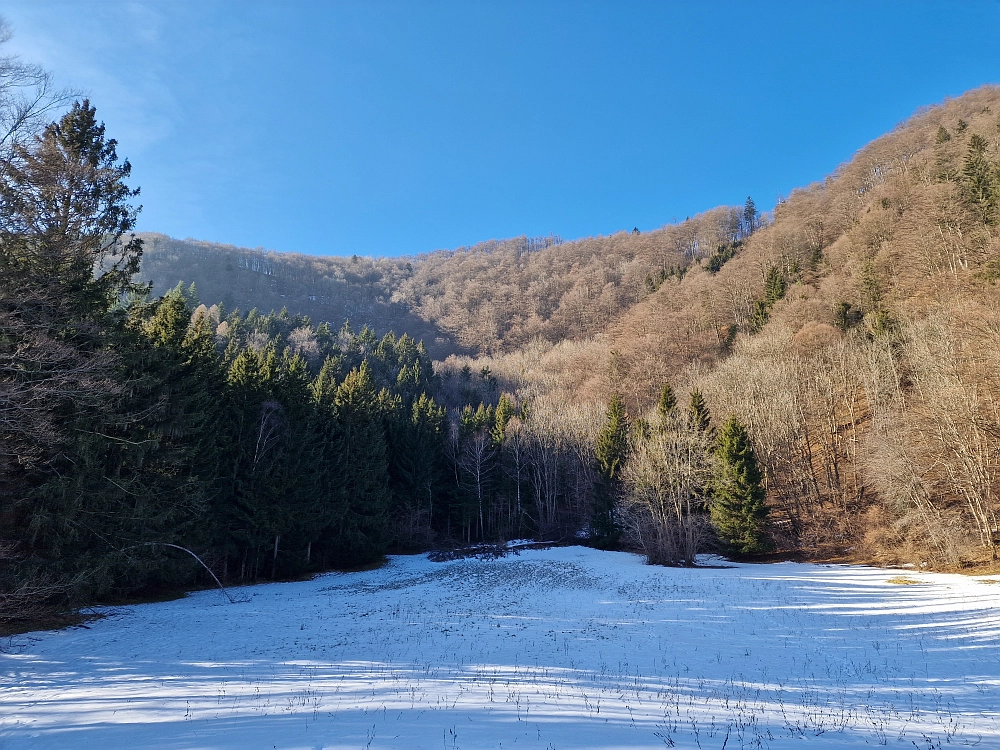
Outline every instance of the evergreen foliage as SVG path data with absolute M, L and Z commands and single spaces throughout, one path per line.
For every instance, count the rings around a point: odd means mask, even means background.
M 712 429 L 711 426 L 711 414 L 709 409 L 700 390 L 696 389 L 691 393 L 688 411 L 688 422 L 691 427 L 703 433 L 710 433 Z
M 672 388 L 669 383 L 665 383 L 661 389 L 660 396 L 657 403 L 657 412 L 660 418 L 661 427 L 665 428 L 668 424 L 675 416 L 677 403 L 675 395 Z
M 964 161 L 963 174 L 964 178 L 963 189 L 966 200 L 982 221 L 987 224 L 994 224 L 997 220 L 997 210 L 1000 203 L 1000 167 L 992 162 L 988 155 L 988 142 L 980 135 L 974 133 L 969 140 L 968 150 Z
M 720 537 L 731 551 L 740 554 L 757 554 L 769 551 L 773 547 L 766 531 L 768 513 L 763 485 L 763 475 L 758 463 L 749 437 L 743 425 L 736 418 L 730 418 L 723 426 L 718 436 L 715 453 L 716 465 L 711 487 L 710 513 L 713 525 Z
M 596 446 L 595 455 L 600 473 L 610 479 L 615 479 L 619 469 L 627 456 L 629 443 L 629 422 L 621 396 L 617 393 L 612 395 L 607 411 L 605 424 L 598 436 Z
M 786 295 L 787 284 L 784 275 L 777 266 L 771 266 L 765 278 L 764 298 L 767 305 L 771 306 Z
M 759 215 L 752 197 L 748 196 L 745 203 L 742 215 L 742 229 L 743 237 L 749 237 L 759 228 L 760 224 Z
M 771 310 L 775 303 L 784 297 L 787 290 L 787 283 L 784 273 L 776 266 L 771 266 L 766 274 L 764 282 L 764 299 L 753 299 L 749 323 L 750 332 L 759 332 L 769 320 Z
M 617 542 L 621 532 L 620 524 L 617 519 L 616 498 L 619 482 L 619 473 L 628 455 L 630 426 L 622 398 L 616 393 L 612 397 L 608 406 L 605 423 L 597 438 L 595 452 L 598 471 L 598 479 L 595 486 L 595 497 L 593 517 L 591 523 L 591 537 L 595 546 L 606 548 L 613 547 Z
M 712 274 L 716 274 L 722 267 L 725 263 L 733 258 L 743 244 L 741 240 L 735 240 L 724 245 L 720 245 L 712 255 L 706 261 L 705 268 Z
M 312 570 L 377 562 L 388 549 L 426 548 L 441 506 L 450 506 L 447 411 L 433 399 L 438 384 L 426 347 L 406 335 L 377 337 L 368 326 L 356 334 L 346 323 L 335 336 L 327 325 L 287 313 L 229 312 L 200 304 L 195 286 L 182 283 L 155 301 L 134 282 L 143 244 L 129 234 L 139 210 L 130 203 L 139 193 L 124 184 L 130 172 L 86 101 L 44 131 L 33 147 L 18 146 L 0 169 L 0 516 L 5 521 L 0 550 L 0 621 L 158 587 L 195 583 L 203 573 L 187 555 L 176 555 L 171 543 L 194 549 L 222 580 L 239 582 L 291 576 Z M 514 404 L 501 399 L 498 421 L 490 404 L 473 413 L 491 451 L 501 444 Z

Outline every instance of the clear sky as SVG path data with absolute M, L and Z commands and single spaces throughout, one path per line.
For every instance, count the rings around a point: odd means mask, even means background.
M 925 106 L 989 82 L 1000 82 L 1000 1 L 986 2 L 630 2 L 447 2 L 193 1 L 3 0 L 0 10 L 15 30 L 7 49 L 47 67 L 61 83 L 88 93 L 142 187 L 140 229 L 183 237 L 317 254 L 401 255 L 509 236 L 558 234 L 567 239 L 638 227 L 647 230 L 721 204 L 742 204 L 748 194 L 764 209 L 795 187 L 823 178 L 862 146 Z

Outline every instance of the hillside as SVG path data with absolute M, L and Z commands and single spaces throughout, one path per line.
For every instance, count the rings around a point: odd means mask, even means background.
M 707 257 L 719 246 L 743 237 L 742 209 L 719 208 L 672 226 L 641 234 L 625 233 L 566 242 L 556 237 L 507 239 L 398 259 L 320 257 L 241 248 L 143 233 L 145 246 L 140 280 L 152 281 L 154 294 L 161 295 L 181 281 L 195 284 L 200 298 L 209 304 L 219 302 L 227 309 L 282 309 L 339 327 L 348 318 L 356 328 L 368 324 L 380 333 L 395 329 L 425 340 L 431 353 L 442 358 L 452 353 L 492 353 L 514 350 L 537 338 L 551 342 L 588 337 L 598 333 L 669 278 L 675 279 L 694 263 Z
M 627 309 L 595 337 L 493 358 L 488 365 L 497 377 L 547 395 L 554 404 L 607 399 L 613 391 L 624 393 L 631 412 L 640 417 L 654 404 L 663 382 L 672 383 L 681 400 L 694 389 L 703 393 L 717 424 L 734 415 L 748 426 L 767 471 L 768 498 L 787 544 L 807 550 L 828 549 L 886 561 L 949 565 L 997 557 L 1000 478 L 1000 377 L 1000 292 L 996 285 L 1000 256 L 997 225 L 1000 200 L 1000 87 L 985 87 L 924 111 L 868 146 L 824 181 L 796 191 L 775 210 L 772 224 L 755 233 L 716 274 L 699 264 Z
M 451 336 L 392 299 L 394 292 L 413 271 L 407 259 L 334 258 L 272 252 L 189 240 L 176 240 L 160 234 L 143 233 L 144 251 L 139 280 L 153 282 L 153 295 L 160 296 L 180 282 L 195 283 L 198 296 L 209 304 L 220 304 L 229 312 L 238 309 L 244 313 L 256 308 L 263 312 L 287 308 L 291 314 L 308 316 L 315 322 L 329 322 L 336 330 L 347 319 L 357 328 L 368 325 L 382 334 L 390 330 L 406 331 L 425 342 L 432 355 L 441 357 L 463 350 Z
M 1000 479 L 999 348 L 1000 204 L 1000 88 L 987 86 L 923 111 L 862 150 L 822 182 L 795 191 L 764 221 L 745 221 L 741 208 L 719 208 L 660 230 L 570 241 L 512 239 L 396 260 L 309 258 L 149 237 L 143 271 L 163 289 L 180 279 L 196 282 L 203 300 L 264 309 L 281 305 L 336 324 L 344 317 L 432 341 L 436 358 L 456 352 L 439 367 L 450 402 L 494 400 L 501 390 L 533 407 L 533 420 L 575 445 L 596 435 L 595 419 L 613 393 L 621 393 L 634 419 L 656 420 L 648 412 L 667 382 L 683 402 L 695 389 L 703 394 L 718 426 L 731 416 L 746 424 L 765 468 L 775 533 L 783 546 L 944 565 L 997 555 Z M 484 372 L 459 388 L 452 375 Z M 581 497 L 566 484 L 566 498 Z

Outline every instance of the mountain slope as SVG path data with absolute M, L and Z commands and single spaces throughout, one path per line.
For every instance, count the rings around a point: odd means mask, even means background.
M 511 351 L 537 337 L 552 342 L 585 338 L 600 332 L 626 310 L 649 295 L 665 277 L 675 278 L 694 263 L 709 256 L 718 246 L 741 238 L 741 210 L 720 207 L 677 225 L 641 234 L 623 233 L 562 243 L 559 238 L 515 238 L 400 259 L 340 258 L 278 253 L 146 234 L 141 279 L 153 282 L 154 294 L 162 294 L 179 282 L 195 283 L 200 297 L 207 303 L 219 302 L 229 309 L 282 309 L 329 322 L 337 328 L 347 318 L 357 327 L 366 323 L 381 333 L 393 329 L 427 341 L 432 353 L 441 356 L 455 352 L 482 353 Z
M 648 417 L 663 384 L 669 382 L 682 400 L 697 389 L 704 395 L 717 425 L 734 416 L 747 426 L 765 471 L 775 534 L 787 547 L 950 566 L 999 556 L 1000 536 L 1000 292 L 1000 88 L 989 85 L 924 111 L 866 147 L 824 181 L 793 192 L 764 227 L 744 225 L 739 209 L 720 208 L 658 231 L 565 242 L 510 240 L 398 260 L 304 259 L 229 249 L 305 271 L 262 273 L 274 300 L 306 284 L 328 283 L 329 311 L 366 315 L 380 329 L 396 325 L 416 336 L 433 331 L 437 356 L 464 350 L 474 356 L 449 357 L 438 369 L 444 375 L 477 373 L 531 407 L 532 419 L 559 428 L 581 404 L 591 411 L 619 391 L 635 418 Z M 155 242 L 145 271 L 167 275 L 171 262 L 158 260 Z M 218 261 L 206 260 L 199 273 L 218 276 Z
M 337 329 L 348 319 L 356 329 L 368 324 L 382 334 L 389 330 L 404 331 L 424 341 L 433 356 L 442 356 L 462 350 L 448 334 L 413 313 L 404 305 L 392 301 L 393 291 L 413 272 L 406 259 L 332 258 L 273 252 L 190 240 L 176 240 L 160 234 L 141 234 L 145 247 L 139 279 L 152 282 L 154 295 L 162 295 L 179 282 L 195 283 L 198 295 L 206 304 L 220 303 L 228 311 L 239 309 L 245 313 L 254 308 L 266 312 L 287 307 L 292 314 L 307 315 L 316 322 L 328 321 Z
M 779 535 L 800 549 L 854 550 L 877 559 L 947 565 L 997 556 L 1000 532 L 1000 293 L 995 283 L 1000 257 L 1000 88 L 985 87 L 925 111 L 867 147 L 825 181 L 797 191 L 776 208 L 773 223 L 757 233 L 714 275 L 703 263 L 627 310 L 601 334 L 581 343 L 556 345 L 531 357 L 503 356 L 488 363 L 493 373 L 513 383 L 531 383 L 567 403 L 623 392 L 632 412 L 640 415 L 654 403 L 663 382 L 670 382 L 683 394 L 698 388 L 704 395 L 718 424 L 733 415 L 747 425 L 767 471 L 768 493 Z

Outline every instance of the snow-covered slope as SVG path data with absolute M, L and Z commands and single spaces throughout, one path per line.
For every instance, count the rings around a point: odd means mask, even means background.
M 957 742 L 1000 748 L 1000 587 L 960 576 L 907 573 L 915 585 L 892 583 L 895 573 L 871 568 L 786 564 L 672 569 L 644 566 L 636 556 L 577 548 L 525 551 L 503 559 L 433 563 L 422 557 L 397 557 L 384 569 L 237 590 L 247 601 L 231 605 L 215 590 L 172 602 L 111 609 L 90 627 L 18 637 L 3 642 L 0 657 L 0 748 L 622 748 L 857 747 L 883 744 L 924 750 Z

